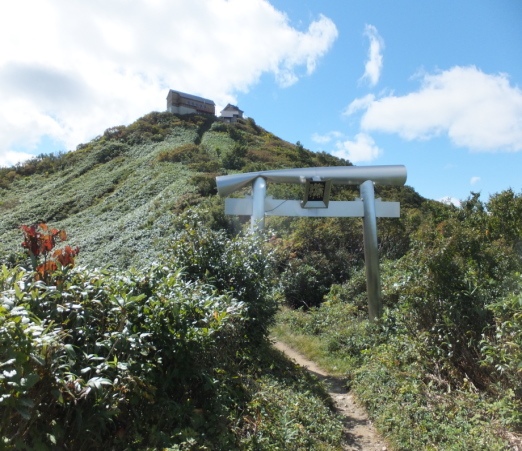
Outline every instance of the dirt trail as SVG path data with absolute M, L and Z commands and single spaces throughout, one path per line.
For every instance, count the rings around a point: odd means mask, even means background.
M 343 449 L 347 451 L 387 451 L 388 449 L 384 441 L 377 433 L 375 429 L 369 420 L 365 410 L 356 403 L 352 395 L 347 390 L 345 385 L 341 379 L 329 375 L 322 369 L 299 353 L 282 342 L 275 342 L 274 346 L 298 364 L 306 368 L 312 373 L 322 380 L 339 413 L 344 416 L 344 436 L 345 436 Z

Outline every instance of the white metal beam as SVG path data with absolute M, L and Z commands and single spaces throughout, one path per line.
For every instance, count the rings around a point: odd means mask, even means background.
M 364 206 L 362 200 L 350 201 L 330 201 L 328 208 L 301 208 L 301 201 L 293 200 L 281 200 L 268 197 L 265 200 L 265 215 L 270 216 L 289 216 L 312 217 L 364 217 Z M 252 197 L 248 196 L 244 198 L 225 198 L 225 214 L 230 215 L 245 215 L 252 216 L 253 212 L 253 202 Z M 383 217 L 400 218 L 400 202 L 384 202 L 379 199 L 375 199 L 375 206 L 376 217 Z

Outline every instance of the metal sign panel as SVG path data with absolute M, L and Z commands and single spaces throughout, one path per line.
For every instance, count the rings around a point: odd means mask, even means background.
M 323 181 L 307 180 L 304 197 L 301 203 L 301 208 L 328 208 L 331 189 L 331 181 Z

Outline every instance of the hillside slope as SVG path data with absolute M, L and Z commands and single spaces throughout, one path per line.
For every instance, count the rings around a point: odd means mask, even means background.
M 229 126 L 214 118 L 195 115 L 179 116 L 165 112 L 150 113 L 127 127 L 113 127 L 87 144 L 79 145 L 76 151 L 58 155 L 43 155 L 13 168 L 0 168 L 0 250 L 0 261 L 16 261 L 21 241 L 20 225 L 41 222 L 49 223 L 54 227 L 67 230 L 71 244 L 82 248 L 78 263 L 104 267 L 111 264 L 121 267 L 142 263 L 146 259 L 154 259 L 164 246 L 164 237 L 169 235 L 173 217 L 189 205 L 194 205 L 215 194 L 215 176 L 232 172 L 291 167 L 336 165 L 348 163 L 326 154 L 315 154 L 297 145 L 286 142 L 258 127 L 252 118 Z

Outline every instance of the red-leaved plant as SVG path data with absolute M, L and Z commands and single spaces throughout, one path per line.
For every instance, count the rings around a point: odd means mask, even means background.
M 59 249 L 53 250 L 57 242 L 64 242 L 67 238 L 67 233 L 63 230 L 51 229 L 44 223 L 30 225 L 23 225 L 20 227 L 23 231 L 25 239 L 21 246 L 26 248 L 31 261 L 33 269 L 37 274 L 36 279 L 47 281 L 49 276 L 58 269 L 58 263 L 63 267 L 74 267 L 74 259 L 78 254 L 80 249 L 77 245 L 74 249 L 67 245 L 64 249 Z M 44 261 L 39 264 L 40 258 Z

